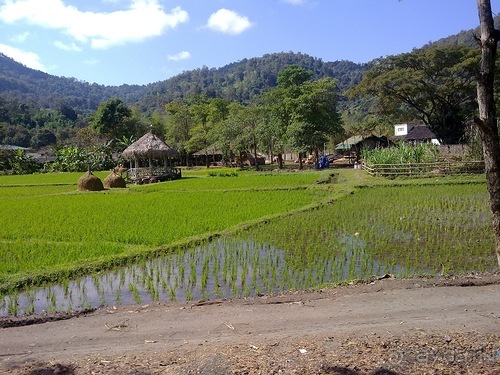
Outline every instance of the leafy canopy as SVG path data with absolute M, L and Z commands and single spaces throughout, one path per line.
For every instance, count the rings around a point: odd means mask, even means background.
M 129 137 L 134 134 L 134 125 L 129 121 L 132 116 L 132 111 L 121 99 L 115 98 L 113 99 L 109 99 L 101 103 L 93 116 L 91 123 L 92 127 L 99 133 L 114 138 L 120 139 L 124 137 Z
M 330 78 L 325 78 L 315 81 L 311 81 L 313 74 L 298 66 L 290 66 L 282 72 L 278 78 L 278 85 L 274 93 L 273 108 L 276 115 L 280 120 L 282 125 L 286 130 L 284 134 L 289 145 L 297 151 L 304 152 L 313 150 L 317 151 L 327 141 L 329 136 L 342 132 L 341 119 L 336 109 L 337 101 L 337 95 L 335 91 L 336 81 Z
M 369 96 L 378 98 L 376 109 L 380 115 L 392 115 L 400 121 L 405 122 L 417 119 L 430 126 L 439 139 L 448 144 L 458 143 L 463 137 L 465 121 L 473 116 L 476 106 L 476 81 L 479 63 L 479 51 L 465 46 L 449 46 L 445 47 L 434 47 L 375 60 L 371 69 L 365 73 L 361 82 L 348 92 L 351 97 L 360 96 Z

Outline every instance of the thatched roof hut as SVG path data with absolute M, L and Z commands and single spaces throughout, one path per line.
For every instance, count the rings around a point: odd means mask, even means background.
M 165 160 L 165 164 L 167 163 L 167 159 L 173 157 L 177 156 L 177 152 L 150 131 L 138 140 L 129 146 L 122 152 L 122 156 L 126 158 L 135 160 L 135 168 L 139 168 L 139 159 L 146 158 L 149 160 L 149 166 L 152 167 L 152 159 L 161 159 Z
M 149 132 L 138 140 L 126 148 L 122 153 L 123 156 L 130 159 L 142 158 L 146 157 L 151 158 L 156 158 L 173 157 L 177 155 L 177 152 L 169 146 L 154 134 Z
M 78 179 L 77 188 L 80 191 L 100 191 L 104 190 L 104 187 L 102 181 L 90 171 L 88 171 Z

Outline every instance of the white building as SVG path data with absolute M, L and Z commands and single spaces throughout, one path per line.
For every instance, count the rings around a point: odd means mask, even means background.
M 437 145 L 441 144 L 434 133 L 429 129 L 427 125 L 423 124 L 405 124 L 397 124 L 394 126 L 395 134 L 394 140 L 401 140 L 409 142 L 416 144 L 425 143 L 429 142 Z

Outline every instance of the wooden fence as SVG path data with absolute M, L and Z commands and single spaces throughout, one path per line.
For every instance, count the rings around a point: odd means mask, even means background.
M 376 176 L 391 176 L 404 175 L 408 176 L 413 175 L 440 175 L 449 174 L 472 173 L 483 173 L 485 169 L 484 162 L 482 161 L 454 161 L 452 162 L 417 163 L 397 164 L 371 164 L 363 162 L 361 168 L 371 175 Z

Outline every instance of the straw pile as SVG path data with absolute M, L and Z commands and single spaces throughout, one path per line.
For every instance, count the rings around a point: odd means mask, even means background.
M 78 179 L 77 187 L 78 191 L 100 191 L 104 190 L 104 187 L 102 181 L 90 171 L 88 171 Z
M 126 181 L 117 173 L 113 171 L 104 179 L 104 188 L 108 189 L 113 188 L 126 188 Z

